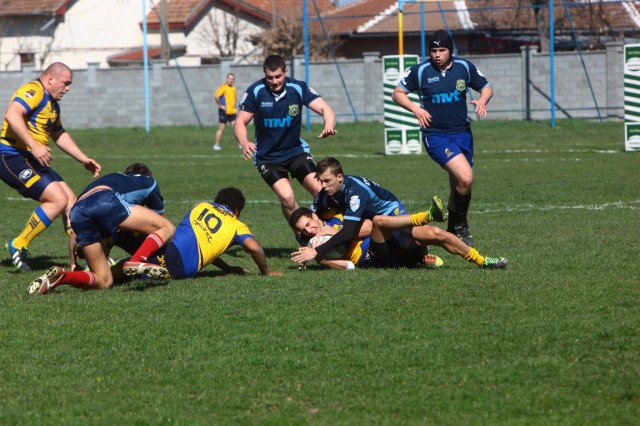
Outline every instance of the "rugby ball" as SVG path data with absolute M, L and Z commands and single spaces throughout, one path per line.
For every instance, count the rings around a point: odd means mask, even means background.
M 310 239 L 308 245 L 309 247 L 314 248 L 328 241 L 332 236 L 330 235 L 324 235 L 322 236 L 315 236 Z M 322 256 L 326 259 L 330 259 L 334 260 L 343 258 L 344 254 L 335 248 L 333 248 Z

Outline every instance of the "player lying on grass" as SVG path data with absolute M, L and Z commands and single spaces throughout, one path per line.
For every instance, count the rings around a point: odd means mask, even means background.
M 126 275 L 147 275 L 153 277 L 159 277 L 165 275 L 167 270 L 155 264 L 147 263 L 147 259 L 160 248 L 172 237 L 176 228 L 164 215 L 164 204 L 158 185 L 147 166 L 141 163 L 136 163 L 127 167 L 124 173 L 113 173 L 100 177 L 87 186 L 71 209 L 71 225 L 76 234 L 76 243 L 78 251 L 87 263 L 90 271 L 66 271 L 60 266 L 51 267 L 46 273 L 31 283 L 28 293 L 35 294 L 43 294 L 51 291 L 60 284 L 67 284 L 84 289 L 106 289 L 112 287 L 114 279 L 108 257 L 103 245 L 103 240 L 115 234 L 117 230 L 139 232 L 147 236 L 129 260 L 123 263 L 122 268 Z
M 317 164 L 317 171 L 323 188 L 314 200 L 313 209 L 319 212 L 337 211 L 344 215 L 344 226 L 331 239 L 316 247 L 301 247 L 299 251 L 292 254 L 292 260 L 301 264 L 323 255 L 352 240 L 357 233 L 363 219 L 372 219 L 376 216 L 387 216 L 391 218 L 406 216 L 399 226 L 395 221 L 387 221 L 387 225 L 398 225 L 393 229 L 379 230 L 380 221 L 374 222 L 369 249 L 372 265 L 384 267 L 413 266 L 423 257 L 426 246 L 430 244 L 439 245 L 446 249 L 464 250 L 463 246 L 455 246 L 439 228 L 428 226 L 421 230 L 422 226 L 415 227 L 410 229 L 405 227 L 407 220 L 413 225 L 424 225 L 431 221 L 446 221 L 446 215 L 443 211 L 441 201 L 434 196 L 432 207 L 429 211 L 410 216 L 402 204 L 394 194 L 369 179 L 357 176 L 344 175 L 340 162 L 332 157 L 326 157 Z M 485 268 L 504 268 L 508 261 L 503 258 L 482 257 L 475 249 L 470 248 L 463 253 L 457 253 Z
M 317 262 L 324 266 L 332 269 L 347 270 L 358 268 L 365 268 L 371 266 L 371 257 L 368 249 L 371 241 L 370 237 L 373 224 L 371 220 L 365 219 L 362 223 L 358 236 L 347 245 L 342 245 L 320 257 L 315 258 Z M 342 227 L 343 219 L 341 214 L 334 215 L 323 221 L 311 209 L 302 207 L 295 210 L 290 219 L 291 227 L 308 239 L 310 247 L 315 247 L 323 242 L 323 236 L 334 236 Z M 441 266 L 444 262 L 440 258 L 427 252 L 423 258 L 422 265 L 432 268 Z
M 238 219 L 245 204 L 245 199 L 241 191 L 235 188 L 224 188 L 218 192 L 213 202 L 202 202 L 195 205 L 186 215 L 177 228 L 173 239 L 146 261 L 165 271 L 162 277 L 177 279 L 193 277 L 208 265 L 213 264 L 228 273 L 244 274 L 250 272 L 241 267 L 229 265 L 219 257 L 231 244 L 240 244 L 252 257 L 262 275 L 281 276 L 281 272 L 269 271 L 264 251 L 247 226 Z M 33 292 L 41 294 L 52 291 L 56 286 L 65 283 L 64 277 L 65 273 L 55 267 L 32 283 Z M 110 242 L 130 253 L 135 251 L 145 236 L 129 232 L 118 232 Z

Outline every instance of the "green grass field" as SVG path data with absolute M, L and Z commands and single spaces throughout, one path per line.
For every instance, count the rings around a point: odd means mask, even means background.
M 296 245 L 275 198 L 251 164 L 243 160 L 229 129 L 224 135 L 222 152 L 211 151 L 215 129 L 183 128 L 77 130 L 70 132 L 87 153 L 102 164 L 104 172 L 120 171 L 132 161 L 147 162 L 163 189 L 169 217 L 177 224 L 195 201 L 211 199 L 222 186 L 238 186 L 249 200 L 241 218 L 265 247 L 271 268 L 285 272 L 283 277 L 259 277 L 250 257 L 236 247 L 223 256 L 226 261 L 255 271 L 249 276 L 225 276 L 211 266 L 197 279 L 168 282 L 133 281 L 106 291 L 83 292 L 65 285 L 43 298 L 27 294 L 28 283 L 54 264 L 66 264 L 66 240 L 59 220 L 30 246 L 32 274 L 16 272 L 5 250 L 0 259 L 0 425 L 224 424 L 423 425 L 612 425 L 637 424 L 640 413 L 640 213 L 640 153 L 624 153 L 622 122 L 560 121 L 554 130 L 547 123 L 475 122 L 476 178 L 469 222 L 479 251 L 510 259 L 507 271 L 481 270 L 437 248 L 446 265 L 438 270 L 299 271 L 289 258 Z M 310 141 L 316 161 L 329 154 L 341 159 L 346 173 L 367 176 L 396 193 L 411 211 L 423 210 L 433 193 L 447 198 L 447 175 L 425 155 L 384 157 L 381 123 L 339 124 L 337 137 L 317 141 L 318 128 L 303 136 Z M 2 242 L 19 233 L 36 204 L 1 185 L 0 217 Z M 78 192 L 90 181 L 90 175 L 54 147 L 54 167 Z M 300 205 L 308 205 L 312 198 L 295 184 Z

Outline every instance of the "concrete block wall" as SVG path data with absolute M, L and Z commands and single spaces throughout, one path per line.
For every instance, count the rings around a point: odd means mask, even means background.
M 262 65 L 234 65 L 223 57 L 221 64 L 178 68 L 153 63 L 149 70 L 150 126 L 190 125 L 217 125 L 217 111 L 213 98 L 214 89 L 224 81 L 227 72 L 234 72 L 240 97 L 248 86 L 263 75 Z M 144 127 L 146 123 L 144 77 L 143 68 L 118 68 L 100 69 L 94 62 L 85 69 L 74 70 L 74 80 L 71 91 L 61 102 L 63 124 L 69 128 Z M 620 43 L 611 43 L 605 51 L 582 52 L 582 59 L 577 52 L 560 52 L 555 55 L 555 95 L 558 106 L 575 118 L 598 118 L 596 102 L 602 118 L 623 118 L 623 49 Z M 309 63 L 310 83 L 336 111 L 340 122 L 354 122 L 354 109 L 359 121 L 383 121 L 382 60 L 377 52 L 365 52 L 362 59 L 339 61 L 340 71 L 333 61 Z M 494 97 L 489 106 L 488 119 L 526 119 L 525 78 L 526 48 L 520 54 L 468 56 L 478 67 L 494 86 Z M 529 51 L 530 79 L 543 94 L 530 87 L 531 119 L 545 120 L 550 118 L 550 101 L 545 97 L 550 95 L 549 55 Z M 18 86 L 37 77 L 40 71 L 26 67 L 23 71 L 0 72 L 0 104 L 6 104 Z M 289 75 L 304 80 L 305 70 L 303 57 L 295 57 L 289 67 Z M 589 73 L 593 96 L 589 87 L 582 63 L 583 61 Z M 311 112 L 311 122 L 318 122 L 322 119 Z M 556 118 L 566 117 L 561 110 L 556 109 Z

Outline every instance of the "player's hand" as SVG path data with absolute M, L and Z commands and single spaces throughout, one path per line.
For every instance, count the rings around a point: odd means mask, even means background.
M 49 147 L 38 144 L 36 147 L 32 148 L 32 153 L 38 162 L 43 166 L 49 166 L 51 163 L 51 150 Z
M 307 262 L 316 258 L 317 254 L 316 250 L 314 248 L 306 247 L 300 247 L 298 251 L 292 253 L 291 256 L 292 261 L 297 262 L 295 263 L 301 264 Z
M 94 160 L 89 158 L 87 160 L 82 163 L 84 168 L 90 172 L 92 173 L 94 178 L 99 176 L 101 169 L 101 165 Z
M 486 116 L 487 115 L 486 104 L 485 102 L 478 100 L 473 100 L 469 102 L 475 106 L 475 112 L 478 118 L 482 118 Z
M 414 113 L 415 116 L 418 121 L 421 128 L 428 128 L 430 125 L 432 117 L 427 111 L 421 108 L 418 108 Z
M 227 273 L 232 274 L 243 275 L 249 273 L 250 271 L 240 266 L 228 266 L 230 267 L 224 271 Z
M 247 160 L 252 159 L 257 149 L 255 144 L 250 142 L 247 143 L 243 144 L 242 143 L 243 155 L 244 159 Z
M 322 131 L 318 136 L 318 138 L 324 138 L 337 134 L 337 131 L 334 129 L 325 127 Z

